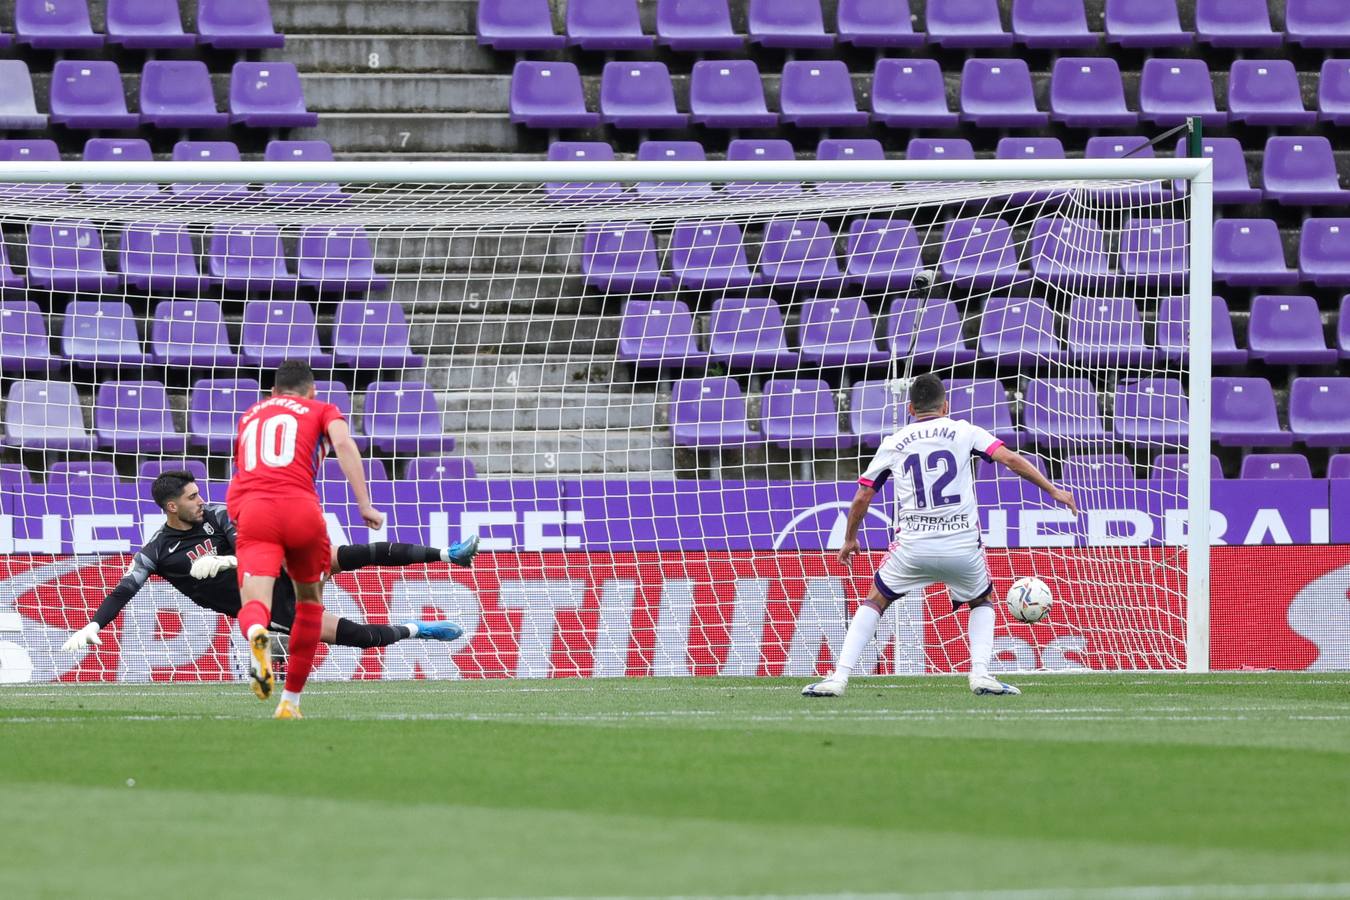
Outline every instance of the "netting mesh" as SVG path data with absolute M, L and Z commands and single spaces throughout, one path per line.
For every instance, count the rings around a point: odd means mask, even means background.
M 981 463 L 977 487 L 997 595 L 1022 574 L 1044 577 L 1058 598 L 1049 620 L 1027 627 L 1001 613 L 996 652 L 1004 669 L 1172 669 L 1184 666 L 1189 198 L 1183 185 L 1160 181 L 1070 182 L 265 185 L 4 185 L 1 323 L 4 390 L 0 501 L 0 679 L 235 679 L 234 632 L 224 619 L 151 578 L 91 654 L 58 650 L 119 579 L 131 554 L 163 524 L 148 487 L 160 469 L 191 467 L 207 500 L 224 501 L 236 421 L 284 358 L 307 358 L 318 372 L 320 396 L 349 410 L 387 526 L 381 534 L 364 528 L 335 462 L 325 462 L 318 484 L 335 544 L 382 540 L 442 546 L 476 532 L 484 550 L 471 571 L 438 565 L 339 574 L 327 589 L 329 610 L 356 619 L 456 618 L 466 631 L 455 644 L 330 649 L 318 677 L 803 674 L 826 670 L 889 542 L 889 497 L 883 495 L 861 531 L 866 552 L 848 567 L 834 560 L 855 482 L 882 437 L 904 424 L 907 380 L 930 370 L 946 380 L 954 415 L 980 423 L 1074 491 L 1085 514 L 1072 522 L 1028 484 Z M 947 672 L 966 665 L 965 631 L 937 589 L 895 604 L 859 672 Z

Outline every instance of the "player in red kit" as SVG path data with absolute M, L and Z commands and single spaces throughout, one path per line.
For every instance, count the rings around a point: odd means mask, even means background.
M 352 488 L 362 518 L 370 528 L 381 528 L 385 517 L 371 503 L 359 451 L 338 408 L 315 398 L 314 373 L 304 360 L 287 360 L 278 367 L 271 397 L 254 404 L 241 418 L 235 444 L 235 471 L 226 497 L 228 512 L 237 525 L 236 552 L 242 605 L 237 620 L 251 648 L 250 673 L 253 690 L 261 700 L 269 698 L 273 687 L 268 630 L 274 584 L 283 564 L 295 587 L 297 605 L 290 636 L 288 665 L 282 698 L 276 710 L 275 718 L 300 718 L 299 698 L 313 665 L 323 617 L 322 588 L 331 563 L 331 547 L 314 480 L 330 446 Z

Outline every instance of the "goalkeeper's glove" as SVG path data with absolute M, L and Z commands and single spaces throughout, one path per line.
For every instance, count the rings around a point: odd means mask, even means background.
M 190 569 L 191 576 L 197 579 L 205 579 L 213 577 L 223 570 L 236 568 L 238 559 L 234 556 L 210 555 L 203 555 L 194 560 Z
M 61 649 L 67 652 L 73 652 L 86 649 L 91 645 L 101 646 L 102 642 L 98 635 L 101 626 L 96 622 L 92 621 L 85 626 L 72 634 L 64 643 Z

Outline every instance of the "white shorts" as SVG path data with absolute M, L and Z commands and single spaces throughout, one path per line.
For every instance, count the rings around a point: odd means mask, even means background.
M 979 547 L 970 552 L 954 556 L 910 555 L 896 542 L 891 547 L 874 577 L 874 582 L 883 595 L 892 601 L 907 593 L 921 590 L 934 583 L 942 583 L 947 587 L 953 607 L 982 598 L 992 590 L 992 580 L 983 548 Z

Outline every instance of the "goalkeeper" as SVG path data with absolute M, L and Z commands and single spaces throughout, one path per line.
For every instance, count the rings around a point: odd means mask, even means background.
M 168 517 L 164 526 L 135 555 L 125 575 L 102 602 L 89 623 L 74 633 L 61 647 L 66 651 L 79 651 L 101 643 L 98 633 L 115 619 L 153 573 L 159 575 L 195 605 L 235 618 L 241 609 L 240 591 L 235 571 L 235 527 L 222 504 L 206 504 L 190 471 L 165 471 L 156 478 L 151 487 L 152 498 Z M 441 561 L 469 567 L 479 546 L 475 535 L 444 550 L 408 544 L 384 543 L 333 547 L 331 574 L 375 565 L 402 566 Z M 412 621 L 397 625 L 364 624 L 324 613 L 320 640 L 329 644 L 361 648 L 385 646 L 406 639 L 453 641 L 462 635 L 462 628 L 450 621 Z M 277 631 L 288 632 L 294 619 L 296 602 L 293 584 L 289 578 L 279 578 L 273 590 L 272 620 Z

